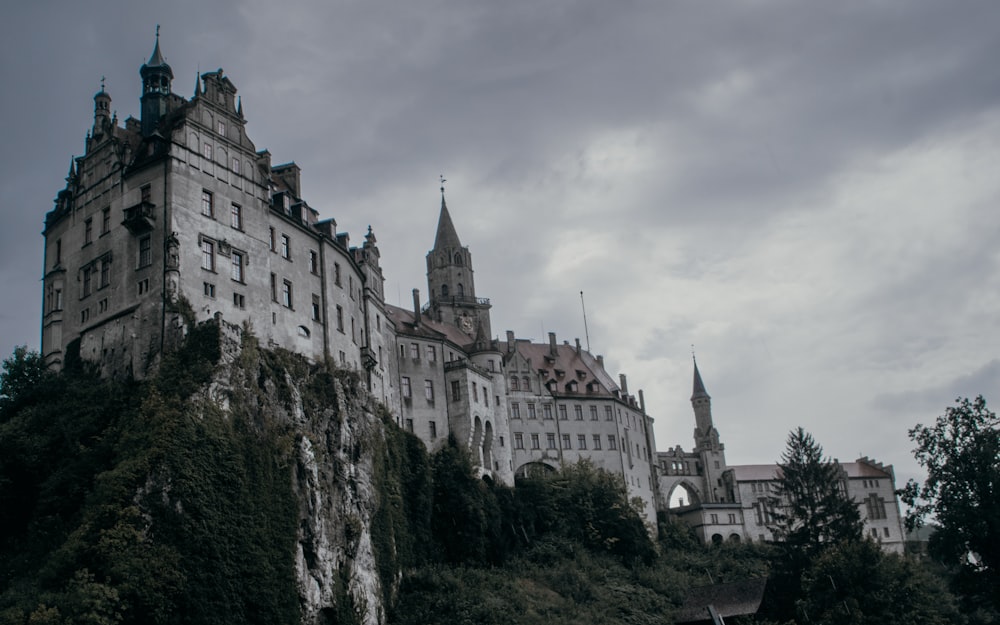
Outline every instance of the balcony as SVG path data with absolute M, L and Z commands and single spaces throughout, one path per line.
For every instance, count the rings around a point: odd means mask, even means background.
M 489 298 L 480 298 L 468 296 L 433 296 L 430 301 L 425 304 L 422 308 L 422 312 L 427 313 L 430 309 L 432 304 L 443 305 L 454 304 L 477 305 L 482 305 L 489 306 L 490 302 Z
M 135 236 L 153 230 L 155 217 L 154 214 L 155 205 L 147 201 L 143 201 L 124 210 L 124 218 L 123 225 L 131 231 Z

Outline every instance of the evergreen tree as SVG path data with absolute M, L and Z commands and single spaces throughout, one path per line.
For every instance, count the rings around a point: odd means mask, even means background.
M 824 546 L 846 540 L 860 540 L 862 532 L 862 524 L 857 504 L 846 495 L 845 473 L 839 464 L 823 456 L 822 448 L 811 435 L 800 427 L 789 434 L 786 448 L 779 465 L 781 470 L 777 483 L 777 510 L 774 516 L 776 523 L 769 529 L 789 547 L 799 549 L 810 555 L 818 552 Z

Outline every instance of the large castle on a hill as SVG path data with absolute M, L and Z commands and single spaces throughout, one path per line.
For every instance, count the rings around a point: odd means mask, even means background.
M 173 71 L 163 58 L 158 39 L 148 63 L 142 66 L 141 116 L 120 122 L 111 113 L 111 96 L 103 88 L 94 97 L 94 119 L 83 156 L 74 158 L 53 210 L 46 215 L 41 350 L 53 369 L 76 356 L 98 363 L 108 375 L 145 377 L 191 323 L 220 318 L 249 326 L 262 342 L 357 371 L 370 391 L 395 413 L 399 424 L 435 449 L 451 436 L 470 449 L 484 477 L 512 484 L 516 475 L 552 470 L 584 458 L 622 478 L 631 496 L 643 500 L 648 520 L 668 507 L 691 524 L 705 541 L 767 540 L 774 466 L 729 466 L 712 419 L 710 400 L 695 364 L 694 377 L 695 448 L 690 452 L 675 448 L 658 453 L 642 392 L 631 394 L 624 374 L 616 379 L 605 370 L 603 358 L 550 333 L 546 344 L 492 333 L 489 300 L 476 294 L 472 254 L 461 242 L 442 193 L 435 240 L 427 258 L 426 304 L 414 288 L 412 309 L 385 303 L 379 247 L 371 227 L 355 247 L 332 219 L 325 219 L 300 196 L 300 171 L 295 163 L 272 165 L 270 154 L 251 142 L 236 87 L 220 70 L 200 75 L 190 100 L 172 92 Z M 860 502 L 867 531 L 891 548 L 901 549 L 903 537 L 891 468 L 865 459 L 843 465 L 847 491 Z

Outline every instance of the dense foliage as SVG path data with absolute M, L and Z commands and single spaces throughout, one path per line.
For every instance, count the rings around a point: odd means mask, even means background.
M 912 480 L 900 491 L 901 499 L 912 508 L 906 519 L 908 528 L 920 527 L 928 516 L 933 515 L 936 527 L 929 544 L 930 553 L 955 570 L 955 587 L 964 595 L 990 602 L 1000 610 L 1000 419 L 988 409 L 984 397 L 973 399 L 961 398 L 930 426 L 918 425 L 909 431 L 910 438 L 916 443 L 915 458 L 927 470 L 928 478 L 922 485 Z
M 143 382 L 106 380 L 80 363 L 57 375 L 46 371 L 39 356 L 19 347 L 0 372 L 0 623 L 32 624 L 200 623 L 297 623 L 301 619 L 295 575 L 298 505 L 293 476 L 296 432 L 280 407 L 300 406 L 306 427 L 344 402 L 334 390 L 361 397 L 358 376 L 284 352 L 262 350 L 249 338 L 236 358 L 228 390 L 208 384 L 218 372 L 219 334 L 211 325 L 193 329 L 184 348 L 166 357 L 156 378 Z M 482 479 L 465 449 L 452 440 L 431 457 L 418 439 L 396 427 L 390 414 L 382 412 L 383 427 L 373 439 L 354 443 L 349 461 L 371 457 L 376 503 L 369 530 L 390 624 L 670 623 L 689 589 L 714 583 L 769 577 L 789 608 L 781 622 L 839 623 L 961 622 L 948 593 L 921 562 L 883 554 L 874 543 L 857 540 L 849 514 L 835 524 L 807 516 L 785 519 L 790 542 L 783 545 L 703 545 L 686 525 L 662 515 L 653 541 L 638 502 L 629 500 L 623 481 L 584 462 L 507 487 Z M 801 430 L 791 436 L 785 458 L 788 493 L 811 492 L 818 498 L 805 511 L 839 510 L 827 498 L 840 477 L 815 470 L 814 463 L 824 465 L 821 448 Z M 361 622 L 344 578 L 334 609 L 323 616 L 332 624 Z M 807 517 L 824 527 L 822 535 L 801 529 Z M 344 527 L 348 544 L 360 529 L 353 520 Z M 745 617 L 728 623 L 778 623 Z M 988 623 L 993 612 L 983 612 L 975 623 Z M 318 440 L 333 431 L 306 433 Z M 326 441 L 331 448 L 343 449 L 342 441 Z

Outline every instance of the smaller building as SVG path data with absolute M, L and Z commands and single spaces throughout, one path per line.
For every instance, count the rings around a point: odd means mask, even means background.
M 727 465 L 722 444 L 712 419 L 711 402 L 695 361 L 692 401 L 696 421 L 694 450 L 686 453 L 680 445 L 657 454 L 660 509 L 667 510 L 691 526 L 702 541 L 715 543 L 749 541 L 772 542 L 775 508 L 780 467 L 777 463 L 760 465 Z M 839 463 L 847 495 L 858 505 L 865 535 L 879 542 L 885 551 L 903 553 L 905 539 L 892 466 L 863 457 L 849 463 Z

